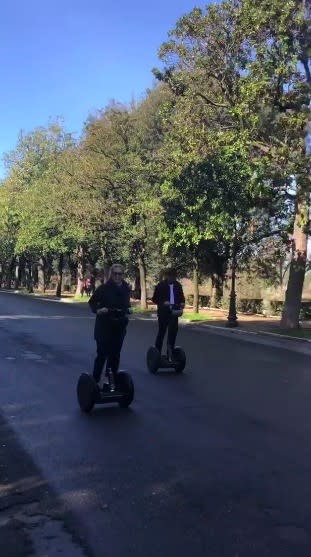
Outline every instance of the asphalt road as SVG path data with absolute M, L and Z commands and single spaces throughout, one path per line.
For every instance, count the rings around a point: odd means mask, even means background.
M 76 383 L 80 372 L 91 370 L 94 352 L 93 317 L 87 309 L 0 292 L 0 408 L 47 479 L 78 518 L 96 557 L 190 557 L 311 557 L 311 426 L 311 379 L 310 356 L 280 348 L 186 328 L 180 328 L 179 341 L 189 355 L 187 369 L 183 375 L 163 374 L 154 377 L 145 370 L 145 352 L 155 336 L 156 324 L 148 320 L 134 320 L 130 323 L 121 362 L 132 374 L 135 381 L 136 397 L 130 410 L 122 411 L 117 407 L 99 407 L 89 417 L 81 414 L 76 403 Z

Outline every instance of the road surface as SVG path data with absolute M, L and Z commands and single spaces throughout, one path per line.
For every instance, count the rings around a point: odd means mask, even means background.
M 96 408 L 89 417 L 81 414 L 77 406 L 75 389 L 79 372 L 91 370 L 94 353 L 93 318 L 86 307 L 50 302 L 2 292 L 0 298 L 0 408 L 47 479 L 75 514 L 96 557 L 190 557 L 311 557 L 311 426 L 311 379 L 310 356 L 280 348 L 184 327 L 180 328 L 179 341 L 189 355 L 187 369 L 183 375 L 164 374 L 153 376 L 146 371 L 145 354 L 155 335 L 156 323 L 147 319 L 130 321 L 121 364 L 131 371 L 135 381 L 136 398 L 130 410 L 121 412 L 117 406 Z

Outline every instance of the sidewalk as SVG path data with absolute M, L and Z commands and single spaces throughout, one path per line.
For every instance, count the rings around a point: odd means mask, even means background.
M 61 555 L 68 557 L 91 557 L 91 553 L 85 548 L 82 538 L 77 536 L 73 525 L 72 518 L 62 506 L 28 455 L 21 447 L 14 433 L 0 414 L 0 557 L 26 557 L 26 555 L 55 557 Z
M 270 316 L 266 317 L 258 314 L 246 314 L 238 313 L 237 318 L 239 326 L 236 328 L 246 331 L 259 332 L 276 333 L 284 335 L 290 334 L 290 336 L 295 336 L 298 331 L 288 331 L 280 329 L 280 316 Z M 208 323 L 214 326 L 226 327 L 227 323 L 228 311 L 215 309 L 204 310 L 200 310 L 200 316 L 206 317 Z M 301 331 L 298 332 L 306 338 L 311 338 L 311 324 L 308 320 L 304 322 L 301 322 Z

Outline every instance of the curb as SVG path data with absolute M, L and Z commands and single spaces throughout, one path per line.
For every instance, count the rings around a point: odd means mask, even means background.
M 49 302 L 64 303 L 75 305 L 82 304 L 87 306 L 87 302 L 81 302 L 78 300 L 74 300 L 71 298 L 59 298 L 55 296 L 49 296 L 42 294 L 35 294 L 24 292 L 18 290 L 14 290 L 0 289 L 0 293 L 3 292 L 3 293 L 19 295 L 20 296 L 31 298 L 36 300 L 40 300 Z
M 257 334 L 266 335 L 280 338 L 289 340 L 294 341 L 302 342 L 311 343 L 311 339 L 304 338 L 298 337 L 293 337 L 288 335 L 284 335 L 276 333 L 271 333 L 264 331 L 257 331 L 259 332 L 254 334 Z
M 304 338 L 298 337 L 293 337 L 288 335 L 284 335 L 260 330 L 256 331 L 250 331 L 234 329 L 226 328 L 228 327 L 209 325 L 201 325 L 205 328 L 213 329 L 214 333 L 218 330 L 235 335 L 251 335 L 260 336 L 275 337 L 279 339 L 302 342 L 303 343 L 311 343 L 311 339 Z M 197 322 L 190 322 L 190 324 L 198 326 Z M 187 324 L 189 323 L 184 323 Z

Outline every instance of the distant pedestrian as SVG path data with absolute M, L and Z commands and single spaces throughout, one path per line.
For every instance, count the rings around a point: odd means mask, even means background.
M 91 279 L 88 277 L 85 281 L 85 291 L 87 296 L 90 296 L 91 294 Z

